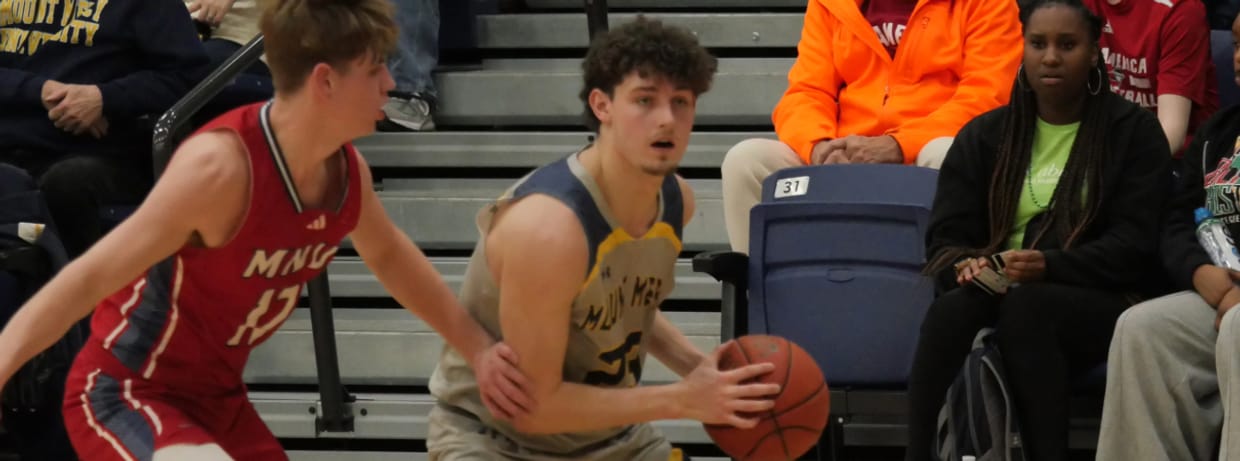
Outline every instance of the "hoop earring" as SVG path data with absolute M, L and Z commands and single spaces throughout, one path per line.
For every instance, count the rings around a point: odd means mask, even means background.
M 1018 72 L 1016 78 L 1018 87 L 1025 92 L 1031 92 L 1032 90 L 1031 85 L 1027 83 L 1027 79 L 1024 71 L 1023 62 L 1018 68 Z
M 1102 72 L 1099 68 L 1095 67 L 1094 66 L 1092 75 L 1090 76 L 1097 75 L 1097 79 L 1098 83 L 1096 85 L 1092 84 L 1092 78 L 1087 81 L 1087 87 L 1089 94 L 1094 95 L 1098 95 L 1101 91 L 1104 80 Z

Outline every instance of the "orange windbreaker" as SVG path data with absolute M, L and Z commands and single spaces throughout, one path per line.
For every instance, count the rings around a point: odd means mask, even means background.
M 987 111 L 1006 103 L 1024 50 L 1016 0 L 917 0 L 893 61 L 859 8 L 863 0 L 809 0 L 796 61 L 789 73 L 789 87 L 772 113 L 777 136 L 808 163 L 814 143 L 822 140 L 854 135 L 875 136 L 891 134 L 901 145 L 906 163 L 913 163 L 923 146 L 932 139 L 954 135 L 966 122 Z

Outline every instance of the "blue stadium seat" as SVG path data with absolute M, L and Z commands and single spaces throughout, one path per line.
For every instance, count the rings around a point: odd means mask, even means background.
M 737 309 L 738 323 L 747 322 L 747 328 L 734 333 L 782 335 L 804 347 L 817 360 L 831 386 L 852 385 L 904 386 L 907 378 L 922 318 L 934 294 L 931 281 L 919 273 L 924 263 L 925 235 L 937 181 L 937 170 L 899 165 L 837 165 L 787 169 L 770 176 L 764 184 L 763 201 L 751 211 L 751 247 L 745 276 L 748 288 L 747 307 Z M 713 273 L 705 262 L 697 267 Z M 701 260 L 718 256 L 702 255 Z
M 811 352 L 832 384 L 903 385 L 907 380 L 922 318 L 933 297 L 933 282 L 920 274 L 925 261 L 925 236 L 937 181 L 937 170 L 899 165 L 841 165 L 787 169 L 774 174 L 764 182 L 763 197 L 769 198 L 751 211 L 750 288 L 748 318 L 751 333 L 771 333 L 789 338 Z M 796 188 L 805 194 L 774 198 L 778 193 Z

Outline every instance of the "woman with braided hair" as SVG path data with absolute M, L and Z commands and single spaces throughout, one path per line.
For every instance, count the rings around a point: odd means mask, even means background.
M 935 277 L 938 296 L 924 318 L 909 385 L 910 413 L 908 460 L 931 460 L 936 420 L 946 394 L 980 328 L 994 327 L 1029 459 L 1056 460 L 1068 457 L 1069 384 L 1104 360 L 1117 316 L 1137 301 L 1159 293 L 1156 258 L 1160 213 L 1172 182 L 1169 147 L 1154 115 L 1110 92 L 1098 43 L 1103 23 L 1077 0 L 1039 0 L 1023 11 L 1024 57 L 1008 105 L 979 116 L 961 129 L 942 167 L 927 240 L 927 273 Z M 975 278 L 990 268 L 1013 283 L 1005 292 L 989 292 L 973 284 Z M 994 254 L 1000 255 L 1003 267 L 992 267 Z

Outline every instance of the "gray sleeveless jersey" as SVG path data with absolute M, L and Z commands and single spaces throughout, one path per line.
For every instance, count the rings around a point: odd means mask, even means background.
M 495 213 L 511 202 L 533 194 L 542 194 L 558 199 L 574 211 L 587 238 L 590 250 L 588 271 L 572 306 L 570 331 L 563 366 L 563 381 L 605 387 L 633 387 L 639 383 L 646 357 L 642 337 L 649 331 L 659 306 L 674 286 L 674 266 L 681 248 L 681 229 L 683 222 L 683 202 L 676 177 L 669 175 L 660 191 L 658 220 L 645 235 L 638 238 L 629 235 L 613 218 L 594 180 L 586 173 L 574 154 L 534 171 L 511 188 L 495 204 L 479 212 L 478 225 L 482 235 L 469 262 L 460 296 L 462 303 L 493 336 L 500 337 L 499 290 L 487 265 L 485 239 Z M 619 427 L 600 431 L 528 436 L 493 418 L 481 402 L 475 375 L 455 349 L 445 348 L 429 387 L 445 409 L 474 418 L 527 450 L 555 457 L 584 459 L 599 451 L 615 452 L 614 447 L 604 449 L 618 439 L 637 445 L 662 442 L 649 428 Z M 644 440 L 633 440 L 632 433 L 651 434 Z M 535 356 L 521 360 L 539 360 Z M 535 324 L 526 328 L 543 328 Z

